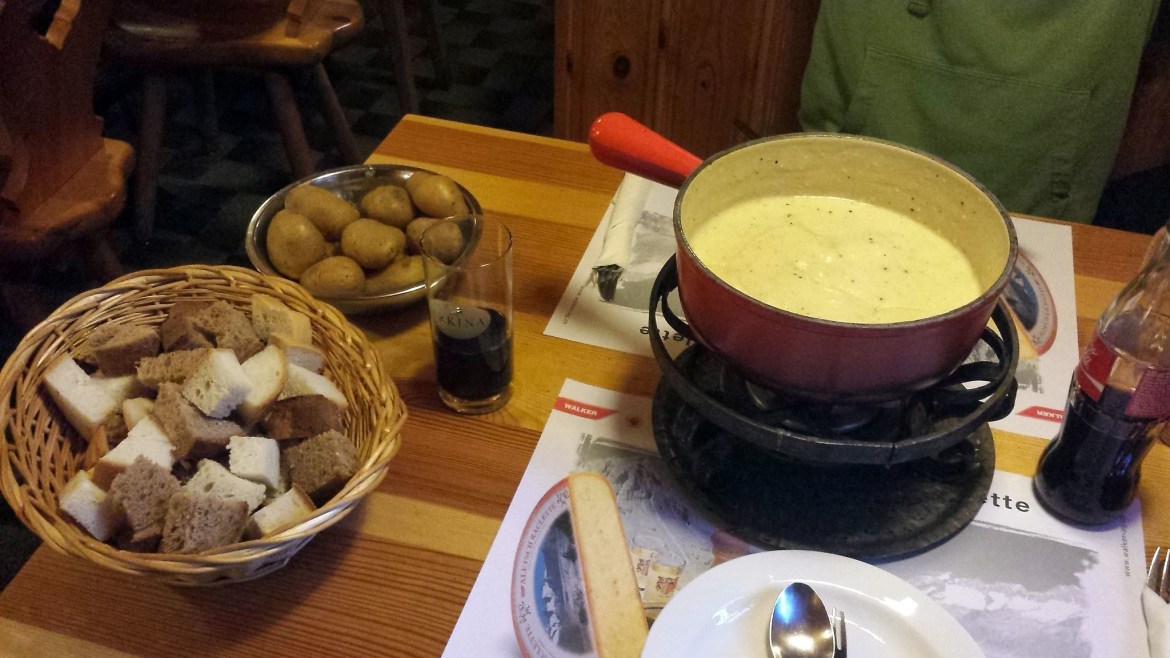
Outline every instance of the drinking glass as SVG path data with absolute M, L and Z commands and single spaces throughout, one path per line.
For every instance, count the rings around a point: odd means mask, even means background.
M 644 600 L 649 603 L 660 603 L 664 604 L 673 596 L 687 561 L 680 552 L 670 549 L 666 549 L 653 560 L 647 579 Z
M 446 406 L 459 413 L 472 414 L 491 412 L 502 407 L 510 397 L 513 368 L 512 287 L 512 239 L 509 229 L 498 220 L 482 215 L 462 215 L 441 220 L 424 230 L 419 240 L 424 269 L 439 396 Z
M 654 535 L 644 534 L 638 534 L 633 537 L 631 549 L 631 556 L 638 586 L 640 591 L 645 591 L 646 582 L 650 572 L 651 565 L 665 547 L 664 541 Z

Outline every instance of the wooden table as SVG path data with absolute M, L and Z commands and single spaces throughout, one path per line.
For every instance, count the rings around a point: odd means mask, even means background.
M 429 332 L 423 304 L 391 315 L 356 321 L 375 344 L 410 409 L 402 446 L 380 488 L 340 525 L 320 534 L 283 570 L 258 581 L 211 589 L 179 589 L 112 572 L 41 547 L 0 597 L 0 654 L 101 655 L 118 652 L 157 655 L 265 654 L 276 655 L 438 655 L 444 647 L 565 378 L 636 394 L 651 395 L 659 377 L 653 360 L 545 336 L 542 332 L 622 176 L 594 161 L 585 145 L 410 116 L 402 120 L 370 159 L 418 165 L 454 176 L 478 197 L 486 211 L 510 224 L 515 236 L 515 396 L 504 410 L 483 417 L 460 417 L 443 409 L 436 395 Z M 1107 302 L 1136 271 L 1149 237 L 1077 225 L 1073 227 L 1079 336 L 1083 344 Z M 1141 489 L 1147 556 L 1155 544 L 1170 544 L 1170 499 L 1159 491 L 1170 479 L 1170 450 L 1157 444 L 1146 462 Z M 998 468 L 1031 476 L 1044 441 L 997 432 Z

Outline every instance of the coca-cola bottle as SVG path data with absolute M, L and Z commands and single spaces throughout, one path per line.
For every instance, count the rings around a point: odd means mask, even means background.
M 1133 500 L 1140 476 L 1140 465 L 1155 439 L 1165 435 L 1170 418 L 1170 242 L 1164 229 L 1158 233 L 1138 276 L 1126 285 L 1101 316 L 1092 339 L 1084 352 L 1072 378 L 1062 428 L 1041 455 L 1033 485 L 1040 502 L 1053 514 L 1072 523 L 1101 524 L 1119 517 Z

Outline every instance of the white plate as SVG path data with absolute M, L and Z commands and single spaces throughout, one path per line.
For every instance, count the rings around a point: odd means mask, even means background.
M 789 583 L 800 580 L 814 588 L 827 607 L 845 610 L 849 655 L 862 657 L 972 658 L 984 655 L 965 629 L 937 603 L 903 580 L 879 568 L 854 559 L 810 551 L 786 550 L 747 555 L 714 567 L 683 587 L 663 609 L 652 627 L 643 652 L 643 658 L 689 656 L 768 656 L 767 641 L 768 620 L 779 592 Z

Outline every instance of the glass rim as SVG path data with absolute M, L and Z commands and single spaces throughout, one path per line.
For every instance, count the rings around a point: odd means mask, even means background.
M 511 255 L 514 240 L 510 228 L 502 221 L 493 219 L 491 224 L 503 232 L 505 241 L 498 253 L 489 259 L 472 264 L 467 262 L 465 258 L 458 258 L 452 263 L 448 264 L 441 259 L 429 253 L 424 247 L 424 237 L 437 227 L 443 224 L 469 219 L 476 220 L 487 220 L 488 216 L 483 213 L 465 213 L 442 218 L 426 228 L 419 236 L 418 245 L 420 254 L 425 260 L 437 263 L 447 270 L 470 271 L 495 265 Z

